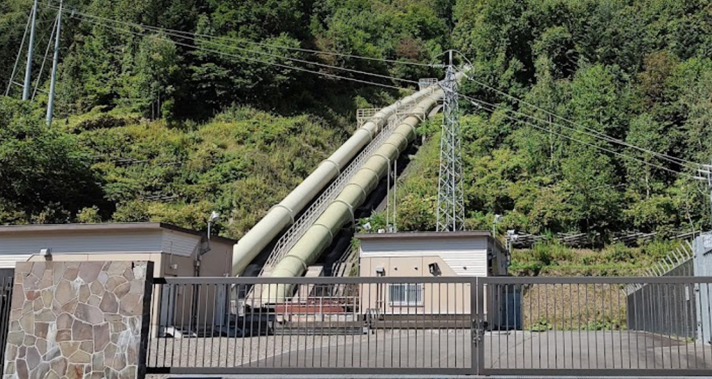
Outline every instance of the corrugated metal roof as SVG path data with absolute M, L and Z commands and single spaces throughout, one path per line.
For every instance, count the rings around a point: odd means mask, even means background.
M 0 235 L 9 234 L 52 232 L 92 231 L 126 231 L 166 229 L 193 235 L 204 236 L 204 232 L 179 227 L 171 224 L 150 222 L 140 222 L 138 223 L 108 223 L 86 224 L 52 224 L 30 225 L 12 225 L 0 226 Z M 234 244 L 238 241 L 231 239 L 212 235 L 211 240 Z
M 445 239 L 452 238 L 491 237 L 491 232 L 487 231 L 472 231 L 450 232 L 434 232 L 411 232 L 389 233 L 370 233 L 356 234 L 355 237 L 362 240 L 371 239 L 401 239 L 405 238 L 410 239 L 436 239 L 441 238 Z

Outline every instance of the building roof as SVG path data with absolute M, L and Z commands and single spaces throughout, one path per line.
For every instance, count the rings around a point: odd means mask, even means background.
M 410 232 L 388 233 L 368 233 L 356 234 L 355 237 L 362 240 L 371 239 L 400 239 L 404 238 L 413 239 L 426 239 L 449 238 L 491 237 L 491 233 L 488 231 L 471 231 L 449 232 L 431 232 Z
M 384 240 L 421 239 L 445 239 L 474 238 L 478 237 L 487 239 L 494 242 L 497 247 L 502 251 L 507 251 L 500 241 L 492 237 L 492 233 L 488 231 L 470 231 L 448 232 L 430 232 L 410 232 L 388 233 L 368 233 L 356 234 L 355 238 L 363 241 L 374 240 Z
M 24 225 L 8 225 L 0 226 L 0 236 L 24 233 L 65 232 L 104 231 L 104 232 L 113 231 L 153 231 L 162 229 L 176 231 L 182 233 L 200 236 L 206 235 L 204 232 L 197 231 L 176 226 L 171 224 L 154 222 L 137 222 L 133 223 L 107 223 L 85 224 L 46 224 Z M 210 240 L 231 244 L 236 244 L 236 240 L 218 236 L 212 236 Z

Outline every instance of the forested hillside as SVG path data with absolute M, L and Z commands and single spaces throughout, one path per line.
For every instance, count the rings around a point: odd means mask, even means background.
M 712 157 L 712 48 L 710 4 L 697 1 L 460 1 L 455 5 L 454 45 L 473 60 L 474 72 L 464 85 L 466 93 L 487 103 L 500 105 L 493 113 L 467 103 L 470 114 L 462 118 L 468 218 L 471 228 L 490 228 L 494 214 L 505 215 L 499 225 L 500 230 L 514 229 L 521 233 L 600 232 L 603 238 L 622 231 L 660 232 L 662 236 L 709 227 L 709 202 L 705 184 L 677 172 L 697 174 L 680 161 L 708 163 Z M 435 123 L 421 130 L 429 141 L 417 159 L 422 175 L 407 178 L 399 193 L 402 229 L 434 229 L 438 162 L 439 126 Z M 629 144 L 679 159 L 669 162 L 637 149 L 604 141 L 594 133 L 600 132 Z
M 0 100 L 0 223 L 160 220 L 203 229 L 206 215 L 214 208 L 223 214 L 217 229 L 224 235 L 238 238 L 354 130 L 356 108 L 384 105 L 407 93 L 412 84 L 387 78 L 409 80 L 442 75 L 441 69 L 399 63 L 443 63 L 442 52 L 454 47 L 473 64 L 461 91 L 476 102 L 461 98 L 468 224 L 472 228 L 489 228 L 494 214 L 505 215 L 499 227 L 527 233 L 598 232 L 602 239 L 623 230 L 656 231 L 663 235 L 707 227 L 710 212 L 703 185 L 684 173 L 693 173 L 687 162 L 708 163 L 712 157 L 712 6 L 702 1 L 634 0 L 626 2 L 607 0 L 272 0 L 265 1 L 187 0 L 68 0 L 63 29 L 56 123 L 50 130 L 42 123 L 46 95 L 40 90 L 33 102 L 24 104 L 10 98 Z M 439 120 L 421 127 L 425 144 L 413 163 L 417 166 L 398 189 L 400 228 L 409 230 L 434 228 L 438 170 Z M 0 83 L 8 83 L 23 36 L 31 1 L 0 0 Z M 41 2 L 34 74 L 38 76 L 57 2 Z M 603 134 L 643 150 L 604 141 Z M 363 81 L 405 88 L 401 90 L 370 85 Z M 39 88 L 48 88 L 46 67 Z M 347 55 L 370 56 L 374 60 L 354 59 Z M 10 97 L 18 98 L 20 89 L 13 86 Z M 666 161 L 650 151 L 675 158 Z M 357 80 L 337 80 L 334 75 Z

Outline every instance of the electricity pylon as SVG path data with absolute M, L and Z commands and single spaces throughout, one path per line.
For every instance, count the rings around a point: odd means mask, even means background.
M 458 92 L 458 84 L 453 63 L 453 54 L 451 50 L 445 79 L 441 84 L 444 94 L 444 119 L 442 128 L 438 193 L 437 231 L 443 232 L 464 230 L 464 222 L 465 218 L 464 205 L 463 171 L 462 166 L 461 143 L 461 130 L 459 122 Z

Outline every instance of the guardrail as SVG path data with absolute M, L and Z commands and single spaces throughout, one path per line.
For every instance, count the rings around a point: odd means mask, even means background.
M 157 280 L 154 292 L 158 306 L 153 313 L 147 362 L 148 373 L 196 374 L 357 374 L 606 375 L 712 375 L 712 348 L 697 337 L 712 328 L 712 320 L 701 318 L 697 304 L 708 304 L 712 294 L 712 278 L 688 277 L 602 278 L 428 277 L 408 278 L 402 277 L 319 278 L 166 278 Z M 255 297 L 245 299 L 243 312 L 228 312 L 231 293 L 246 294 L 251 286 L 273 284 L 288 287 L 292 296 L 279 303 L 268 304 Z

